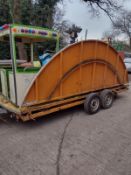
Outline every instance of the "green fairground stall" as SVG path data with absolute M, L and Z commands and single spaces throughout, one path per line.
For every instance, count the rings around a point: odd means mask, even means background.
M 0 99 L 0 105 L 7 108 L 5 100 L 6 99 L 16 106 L 21 106 L 24 96 L 25 93 L 38 72 L 41 68 L 43 66 L 41 66 L 39 57 L 44 53 L 42 52 L 50 52 L 51 56 L 56 53 L 59 49 L 59 35 L 56 31 L 45 29 L 45 28 L 29 26 L 21 25 L 12 24 L 8 25 L 5 25 L 1 27 L 0 28 L 0 94 L 1 92 Z M 11 110 L 11 106 L 9 106 L 9 110 L 13 112 L 13 107 Z M 1 100 L 4 99 L 3 101 Z

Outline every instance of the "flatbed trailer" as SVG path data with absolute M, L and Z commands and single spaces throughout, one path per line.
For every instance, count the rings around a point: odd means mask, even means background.
M 11 59 L 13 63 L 11 69 L 7 68 L 6 66 L 2 64 L 0 72 L 1 80 L 1 87 L 5 87 L 4 86 L 5 81 L 2 81 L 3 79 L 7 81 L 6 86 L 7 95 L 5 92 L 5 88 L 1 88 L 0 105 L 15 115 L 17 119 L 21 119 L 23 121 L 27 121 L 33 119 L 61 110 L 67 109 L 77 105 L 84 104 L 84 108 L 87 113 L 92 114 L 96 113 L 102 106 L 105 109 L 111 107 L 114 99 L 114 96 L 119 93 L 128 89 L 128 76 L 126 68 L 120 55 L 110 45 L 98 40 L 89 40 L 78 42 L 74 44 L 68 46 L 62 50 L 58 51 L 58 45 L 59 35 L 55 32 L 47 31 L 43 31 L 46 29 L 35 29 L 35 33 L 28 33 L 31 27 L 24 26 L 24 27 L 15 25 L 17 26 L 9 26 L 8 30 L 9 40 L 12 45 L 10 48 L 12 54 Z M 37 70 L 34 66 L 25 68 L 21 70 L 18 65 L 16 57 L 17 57 L 15 49 L 15 41 L 31 43 L 31 49 L 33 50 L 33 43 L 42 41 L 43 38 L 45 42 L 45 36 L 39 34 L 39 30 L 44 33 L 49 33 L 50 38 L 47 37 L 46 39 L 52 39 L 57 41 L 56 54 L 54 54 L 48 63 L 41 67 Z M 28 31 L 23 33 L 21 28 L 25 28 L 23 30 Z M 27 80 L 29 86 L 25 85 Z M 31 53 L 33 60 L 33 51 Z M 0 36 L 4 35 L 5 29 L 4 32 Z

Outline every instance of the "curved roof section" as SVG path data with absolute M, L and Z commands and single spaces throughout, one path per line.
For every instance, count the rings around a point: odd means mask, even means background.
M 0 27 L 0 36 L 4 36 L 9 34 L 10 32 L 10 27 L 14 36 L 26 37 L 31 38 L 44 38 L 57 40 L 59 37 L 59 33 L 56 31 L 41 27 L 31 26 L 26 25 L 10 24 L 6 24 Z

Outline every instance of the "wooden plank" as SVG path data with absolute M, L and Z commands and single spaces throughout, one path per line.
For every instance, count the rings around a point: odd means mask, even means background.
M 60 107 L 53 108 L 49 110 L 39 112 L 35 114 L 23 116 L 19 116 L 22 120 L 23 121 L 27 121 L 32 119 L 32 120 L 42 116 L 44 116 L 58 111 L 70 108 L 84 103 L 84 100 L 82 100 L 69 104 L 64 105 Z

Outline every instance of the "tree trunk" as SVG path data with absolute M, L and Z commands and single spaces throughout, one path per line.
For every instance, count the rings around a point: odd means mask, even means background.
M 13 22 L 16 23 L 21 23 L 21 0 L 13 0 Z

